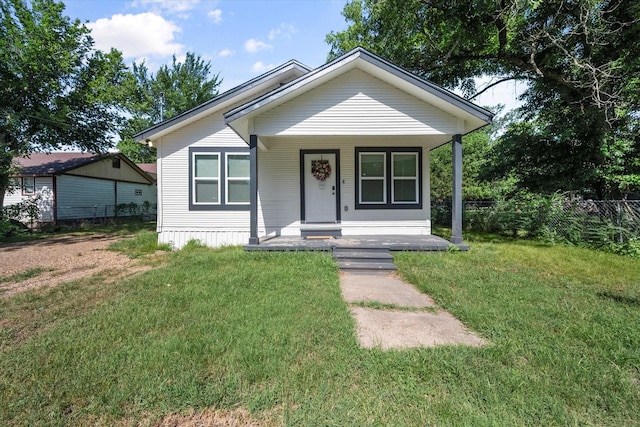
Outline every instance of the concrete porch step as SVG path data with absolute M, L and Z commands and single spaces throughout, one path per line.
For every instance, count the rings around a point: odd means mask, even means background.
M 333 250 L 333 257 L 339 260 L 357 259 L 362 262 L 382 262 L 386 261 L 391 262 L 393 261 L 393 256 L 386 250 L 341 250 L 337 248 Z
M 347 271 L 362 271 L 360 272 L 370 271 L 389 272 L 397 270 L 397 267 L 393 263 L 389 262 L 382 263 L 368 262 L 341 261 L 339 264 L 340 270 Z
M 300 229 L 301 235 L 302 238 L 325 237 L 340 237 L 342 234 L 342 228 L 337 224 L 332 223 L 328 224 L 303 224 Z
M 385 249 L 380 249 L 337 247 L 333 251 L 333 257 L 338 261 L 340 269 L 344 271 L 359 272 L 371 271 L 380 272 L 390 272 L 398 269 L 393 263 L 393 256 Z

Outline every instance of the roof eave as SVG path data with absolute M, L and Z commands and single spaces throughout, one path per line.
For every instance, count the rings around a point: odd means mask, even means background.
M 248 102 L 224 114 L 225 122 L 232 127 L 232 123 L 270 105 L 277 104 L 289 95 L 303 87 L 307 86 L 339 69 L 345 72 L 354 67 L 358 59 L 388 73 L 392 76 L 413 85 L 430 94 L 452 105 L 463 112 L 472 116 L 486 124 L 490 123 L 494 117 L 493 113 L 453 93 L 415 75 L 370 52 L 363 48 L 358 47 L 338 58 L 304 75 L 293 81 L 262 96 Z
M 134 141 L 139 142 L 145 142 L 151 140 L 169 132 L 175 128 L 197 119 L 202 116 L 209 114 L 212 110 L 226 103 L 232 102 L 235 98 L 245 93 L 266 83 L 274 77 L 289 72 L 297 72 L 305 74 L 311 71 L 311 68 L 295 60 L 290 60 L 284 64 L 269 71 L 239 86 L 233 88 L 190 110 L 148 128 L 133 136 Z

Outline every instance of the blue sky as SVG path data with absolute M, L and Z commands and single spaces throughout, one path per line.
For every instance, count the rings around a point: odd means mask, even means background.
M 98 49 L 106 51 L 113 47 L 123 52 L 127 64 L 144 60 L 151 71 L 155 71 L 160 65 L 170 63 L 174 53 L 180 61 L 189 50 L 211 62 L 212 72 L 219 73 L 223 81 L 220 90 L 225 91 L 291 59 L 295 59 L 310 67 L 318 67 L 326 62 L 329 47 L 324 40 L 328 32 L 344 30 L 348 26 L 341 13 L 347 0 L 64 0 L 67 16 L 80 19 L 90 27 Z M 512 107 L 518 89 L 512 85 L 504 84 L 489 91 L 474 102 L 483 105 L 507 104 Z
M 324 39 L 327 33 L 347 28 L 341 12 L 347 0 L 255 0 L 251 1 L 241 0 L 214 1 L 210 0 L 63 0 L 66 6 L 66 14 L 72 18 L 78 18 L 90 27 L 98 49 L 105 50 L 114 47 L 124 53 L 127 64 L 145 59 L 152 72 L 162 64 L 170 63 L 173 53 L 180 60 L 188 50 L 211 62 L 213 72 L 223 77 L 222 91 L 229 89 L 291 59 L 295 59 L 313 68 L 325 64 L 329 48 Z

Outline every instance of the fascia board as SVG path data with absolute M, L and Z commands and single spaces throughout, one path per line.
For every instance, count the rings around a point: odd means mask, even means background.
M 149 140 L 157 139 L 177 129 L 200 119 L 217 111 L 225 109 L 230 105 L 238 102 L 239 98 L 250 96 L 263 90 L 273 84 L 278 77 L 289 74 L 304 74 L 310 72 L 310 68 L 294 60 L 292 60 L 281 66 L 217 96 L 201 105 L 163 122 L 157 124 L 137 134 L 133 137 L 136 142 L 143 142 Z

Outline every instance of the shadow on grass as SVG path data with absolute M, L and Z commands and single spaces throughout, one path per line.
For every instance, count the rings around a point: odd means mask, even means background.
M 483 232 L 477 232 L 464 230 L 463 235 L 465 242 L 470 244 L 477 243 L 488 243 L 499 244 L 503 243 L 516 244 L 534 247 L 548 247 L 553 246 L 553 244 L 534 238 L 516 237 L 506 236 L 502 234 Z M 434 226 L 432 230 L 432 234 L 448 240 L 451 235 L 451 229 L 449 228 Z
M 83 224 L 75 226 L 48 226 L 34 232 L 7 237 L 0 236 L 0 244 L 10 244 L 45 240 L 52 238 L 63 238 L 66 236 L 71 236 L 101 234 L 116 235 L 116 236 L 133 234 L 142 230 L 155 231 L 156 225 L 155 221 L 150 222 L 144 221 L 133 221 L 125 223 L 104 225 L 98 224 Z
M 604 299 L 610 300 L 617 303 L 633 306 L 640 307 L 640 298 L 636 297 L 628 296 L 618 293 L 609 291 L 599 292 L 598 291 L 597 296 Z

